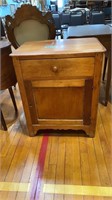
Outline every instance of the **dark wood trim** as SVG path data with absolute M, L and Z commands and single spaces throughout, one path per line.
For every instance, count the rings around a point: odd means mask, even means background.
M 54 39 L 56 34 L 55 26 L 53 18 L 51 12 L 48 12 L 44 14 L 40 11 L 38 10 L 36 6 L 32 6 L 31 4 L 24 4 L 19 8 L 18 8 L 14 16 L 12 17 L 9 15 L 8 15 L 4 18 L 6 19 L 5 23 L 7 35 L 9 40 L 14 47 L 15 48 L 17 49 L 19 46 L 18 42 L 16 40 L 14 33 L 14 29 L 22 23 L 23 21 L 28 20 L 36 20 L 43 24 L 44 24 L 48 25 L 49 29 L 49 38 L 47 39 Z
M 93 79 L 88 79 L 86 80 L 85 81 L 85 85 L 84 100 L 84 111 L 83 109 L 84 112 L 83 117 L 83 121 L 84 125 L 90 125 L 91 123 L 91 117 L 90 119 L 91 114 L 91 110 L 92 98 L 93 84 Z

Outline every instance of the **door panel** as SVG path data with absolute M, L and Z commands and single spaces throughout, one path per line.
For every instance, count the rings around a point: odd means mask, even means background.
M 53 80 L 29 81 L 25 81 L 25 85 L 27 98 L 33 124 L 39 123 L 39 121 L 43 120 L 47 122 L 54 119 L 55 120 L 83 120 L 83 124 L 87 125 L 91 123 L 91 112 L 92 94 L 93 80 L 91 79 L 76 79 L 74 80 L 57 80 L 51 81 Z
M 82 119 L 83 115 L 83 106 L 84 92 L 84 88 L 82 87 L 74 87 L 64 88 L 66 87 L 60 88 L 54 88 L 50 87 L 52 88 L 35 88 L 34 91 L 34 96 L 35 100 L 36 108 L 38 111 L 38 117 L 41 119 L 63 119 Z

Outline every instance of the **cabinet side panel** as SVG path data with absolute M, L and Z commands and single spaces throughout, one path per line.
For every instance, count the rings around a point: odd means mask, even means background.
M 96 125 L 97 113 L 99 98 L 100 83 L 101 77 L 101 71 L 103 62 L 103 58 L 104 54 L 102 53 L 96 53 L 95 60 L 95 69 L 94 73 L 93 88 L 92 102 L 91 111 L 91 123 L 93 127 L 93 129 L 94 129 Z
M 30 111 L 29 111 L 27 98 L 24 84 L 23 79 L 22 73 L 21 70 L 21 65 L 19 59 L 15 57 L 13 57 L 13 61 L 16 74 L 19 87 L 22 100 L 23 106 L 25 113 L 27 124 L 29 132 L 29 135 L 32 136 L 34 135 L 33 131 L 31 118 Z

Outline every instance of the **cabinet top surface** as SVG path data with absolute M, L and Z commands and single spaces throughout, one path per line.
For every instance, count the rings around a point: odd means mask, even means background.
M 68 55 L 66 56 L 73 54 L 92 53 L 105 52 L 106 50 L 103 46 L 98 40 L 97 38 L 79 38 L 77 39 L 66 39 L 54 40 L 36 41 L 26 42 L 17 49 L 12 52 L 11 56 L 37 56 L 41 57 L 42 56 L 47 56 L 45 57 L 52 55 L 50 56 L 56 55 L 54 56 L 64 55 Z

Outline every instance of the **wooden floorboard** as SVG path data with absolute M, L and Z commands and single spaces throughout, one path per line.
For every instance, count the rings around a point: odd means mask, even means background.
M 8 91 L 6 91 L 1 94 L 1 98 L 3 111 L 6 121 L 8 127 L 8 131 L 4 131 L 0 128 L 0 199 L 3 200 L 64 200 L 110 200 L 112 197 L 104 195 L 99 196 L 95 195 L 91 192 L 91 196 L 87 193 L 79 195 L 73 194 L 74 191 L 72 186 L 78 187 L 87 186 L 89 192 L 89 186 L 100 188 L 100 186 L 104 187 L 107 192 L 110 186 L 112 192 L 112 124 L 111 126 L 112 118 L 112 105 L 109 101 L 107 108 L 99 103 L 95 138 L 88 138 L 85 134 L 74 131 L 40 131 L 37 136 L 33 137 L 28 136 L 24 114 L 18 86 L 14 90 L 15 95 L 19 112 L 17 117 L 15 115 Z M 55 185 L 60 185 L 59 189 L 57 193 L 53 192 L 44 191 L 44 187 L 51 184 L 51 188 Z M 70 186 L 69 193 L 71 190 L 71 194 L 65 194 L 64 189 L 66 185 Z M 32 195 L 37 196 L 32 199 Z M 23 191 L 21 191 L 21 186 L 23 187 Z M 46 146 L 43 147 L 43 142 Z M 90 190 L 94 192 L 94 189 Z

